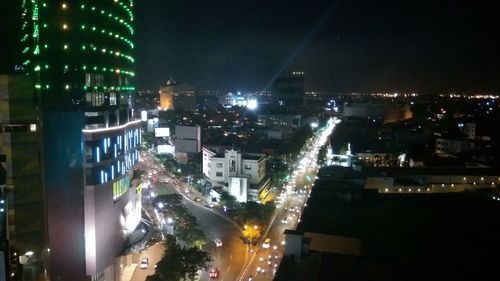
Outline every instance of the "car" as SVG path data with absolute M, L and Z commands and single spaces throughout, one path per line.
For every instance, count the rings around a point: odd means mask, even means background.
M 221 247 L 223 244 L 221 240 L 219 239 L 215 239 L 214 241 L 217 247 Z
M 140 268 L 143 269 L 147 269 L 149 265 L 149 261 L 148 257 L 146 257 L 142 259 L 140 264 Z
M 195 201 L 201 203 L 202 201 L 203 200 L 199 197 L 195 197 Z
M 270 244 L 271 240 L 269 237 L 265 239 L 262 245 L 262 247 L 266 249 L 270 247 Z
M 212 267 L 214 268 L 211 268 L 209 272 L 209 276 L 211 279 L 215 279 L 219 277 L 219 271 L 216 267 Z
M 283 224 L 287 224 L 288 222 L 288 217 L 284 217 L 281 221 Z

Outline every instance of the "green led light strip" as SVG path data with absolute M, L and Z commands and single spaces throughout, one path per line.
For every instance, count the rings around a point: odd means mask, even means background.
M 126 27 L 132 36 L 134 33 L 134 31 L 130 23 L 127 21 L 103 9 L 102 8 L 99 12 L 98 9 L 94 6 L 93 6 L 89 8 L 83 4 L 79 7 L 83 10 L 89 10 L 93 13 L 97 13 L 105 17 L 110 18 L 114 20 L 118 23 Z
M 128 63 L 132 63 L 134 62 L 134 58 L 132 56 L 125 54 L 118 50 L 108 50 L 107 48 L 103 47 L 99 47 L 91 43 L 87 45 L 82 45 L 81 49 L 82 51 L 86 51 L 90 50 L 96 52 L 98 52 L 102 54 L 106 54 L 111 56 L 114 57 L 124 58 L 127 62 Z
M 100 34 L 107 35 L 107 36 L 115 39 L 120 40 L 125 43 L 132 49 L 134 49 L 134 45 L 131 40 L 123 36 L 116 32 L 114 32 L 108 31 L 102 28 L 98 28 L 97 26 L 93 25 L 92 26 L 85 24 L 81 24 L 80 26 L 80 30 L 84 31 L 93 32 L 101 31 Z

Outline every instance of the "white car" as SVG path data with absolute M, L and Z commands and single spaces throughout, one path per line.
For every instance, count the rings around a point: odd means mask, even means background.
M 223 244 L 221 240 L 219 239 L 215 239 L 214 241 L 217 247 L 221 247 Z
M 266 238 L 263 243 L 262 246 L 262 247 L 266 249 L 270 247 L 271 238 L 270 240 L 270 238 Z
M 144 269 L 148 268 L 149 264 L 149 260 L 146 256 L 145 258 L 143 258 L 140 264 L 140 268 L 143 269 Z

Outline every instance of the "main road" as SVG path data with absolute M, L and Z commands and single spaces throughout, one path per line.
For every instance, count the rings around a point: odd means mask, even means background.
M 307 206 L 307 199 L 312 188 L 318 170 L 316 166 L 318 150 L 325 143 L 332 132 L 336 123 L 334 120 L 329 120 L 327 126 L 317 132 L 306 144 L 300 153 L 289 181 L 282 188 L 282 192 L 278 198 L 276 211 L 266 231 L 255 249 L 255 252 L 250 256 L 249 261 L 242 273 L 239 277 L 237 281 L 256 281 L 273 280 L 274 275 L 284 253 L 285 248 L 284 241 L 284 231 L 287 229 L 296 229 L 297 224 L 300 222 L 300 217 L 303 211 Z M 271 239 L 270 245 L 264 245 L 263 242 L 267 238 Z
M 148 200 L 150 195 L 156 196 L 164 194 L 178 193 L 183 195 L 182 203 L 197 220 L 201 229 L 207 238 L 208 242 L 202 249 L 209 252 L 213 260 L 211 266 L 217 268 L 219 272 L 218 281 L 229 281 L 236 280 L 240 274 L 244 266 L 247 256 L 247 249 L 241 238 L 242 233 L 238 226 L 226 218 L 207 207 L 194 201 L 192 196 L 179 191 L 179 189 L 184 189 L 183 183 L 174 184 L 170 177 L 164 174 L 161 167 L 147 155 L 143 155 L 143 159 L 139 167 L 148 173 L 153 172 L 151 177 L 156 179 L 150 183 L 148 190 L 143 193 L 143 200 Z M 150 260 L 155 262 L 149 265 L 153 267 L 161 258 L 164 252 L 157 249 L 154 251 L 149 250 L 145 250 Z M 199 280 L 210 280 L 207 272 L 202 270 Z M 222 241 L 222 246 L 217 247 L 214 240 L 219 239 Z M 138 273 L 139 269 L 134 272 L 142 276 L 146 274 Z M 133 280 L 141 280 L 135 278 Z

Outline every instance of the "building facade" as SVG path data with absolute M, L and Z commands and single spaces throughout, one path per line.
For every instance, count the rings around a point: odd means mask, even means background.
M 175 128 L 175 151 L 178 153 L 199 153 L 201 150 L 201 129 L 199 125 L 193 126 L 184 126 L 176 125 Z
M 293 72 L 292 75 L 279 77 L 273 82 L 272 90 L 272 94 L 276 105 L 280 108 L 288 110 L 296 110 L 304 105 L 304 72 Z
M 266 183 L 266 154 L 244 154 L 232 149 L 218 154 L 212 151 L 207 148 L 203 147 L 203 173 L 207 176 L 214 186 L 223 186 L 229 194 L 234 195 L 239 202 L 254 201 L 258 201 L 258 195 Z
M 22 1 L 22 29 L 21 40 L 24 59 L 21 63 L 25 73 L 33 77 L 41 142 L 42 179 L 44 188 L 47 224 L 47 241 L 43 248 L 45 252 L 34 252 L 33 257 L 44 256 L 48 278 L 52 280 L 117 280 L 120 271 L 114 267 L 115 260 L 127 247 L 130 234 L 140 222 L 141 212 L 140 182 L 133 181 L 133 168 L 139 159 L 139 149 L 141 138 L 139 119 L 131 107 L 134 71 L 134 41 L 134 4 L 133 0 L 115 1 L 89 1 L 81 2 L 39 1 Z
M 44 249 L 46 242 L 46 221 L 44 215 L 45 206 L 42 186 L 39 129 L 33 96 L 34 90 L 32 77 L 17 75 L 0 75 L 0 169 L 5 173 L 3 177 L 0 176 L 0 198 L 0 235 L 9 239 L 4 241 L 4 259 L 7 263 L 5 269 L 0 272 L 6 272 L 10 278 L 18 275 L 31 274 L 38 276 L 43 276 L 43 255 L 47 253 Z M 25 253 L 38 253 L 26 260 Z

